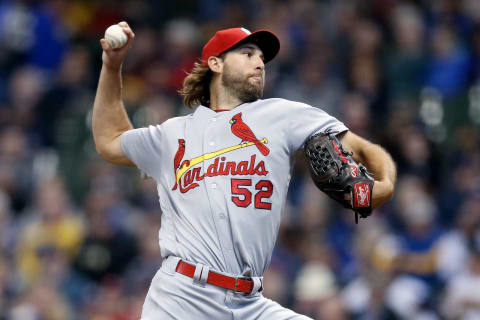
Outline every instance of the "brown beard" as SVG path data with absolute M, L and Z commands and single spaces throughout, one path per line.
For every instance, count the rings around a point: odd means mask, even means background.
M 263 96 L 263 81 L 257 85 L 249 82 L 249 77 L 245 78 L 242 75 L 232 72 L 230 68 L 225 64 L 221 80 L 224 87 L 239 98 L 242 102 L 251 102 L 255 101 L 259 99 Z

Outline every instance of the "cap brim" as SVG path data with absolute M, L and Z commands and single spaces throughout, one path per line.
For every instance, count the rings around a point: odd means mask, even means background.
M 280 42 L 277 36 L 273 33 L 269 31 L 265 30 L 259 30 L 252 33 L 248 36 L 235 45 L 234 48 L 242 44 L 249 42 L 256 44 L 262 50 L 264 57 L 264 62 L 267 63 L 273 59 L 278 53 L 280 49 Z

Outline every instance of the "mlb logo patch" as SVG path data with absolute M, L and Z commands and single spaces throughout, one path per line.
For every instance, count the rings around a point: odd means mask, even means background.
M 369 207 L 370 205 L 370 188 L 369 184 L 365 183 L 362 183 L 354 185 L 354 193 L 353 191 L 354 199 L 354 206 L 357 207 Z

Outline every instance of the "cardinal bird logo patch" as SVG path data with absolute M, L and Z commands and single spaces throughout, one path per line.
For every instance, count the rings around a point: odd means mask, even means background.
M 241 139 L 241 144 L 244 143 L 251 142 L 255 144 L 255 145 L 262 154 L 262 155 L 267 156 L 270 152 L 269 148 L 264 145 L 255 135 L 248 125 L 242 120 L 242 113 L 240 112 L 232 117 L 230 121 L 231 126 L 231 130 L 233 134 Z
M 254 175 L 261 176 L 265 176 L 270 172 L 266 170 L 265 162 L 261 159 L 257 159 L 258 154 L 254 153 L 248 156 L 250 159 L 241 159 L 228 161 L 224 154 L 244 148 L 255 148 L 264 156 L 269 155 L 270 149 L 265 145 L 269 142 L 266 137 L 259 140 L 251 129 L 242 119 L 242 112 L 236 114 L 229 120 L 231 132 L 240 139 L 240 143 L 230 146 L 189 159 L 184 159 L 187 142 L 184 138 L 178 138 L 178 146 L 173 161 L 173 168 L 175 179 L 175 183 L 172 190 L 179 188 L 181 193 L 185 193 L 199 186 L 198 182 L 208 177 L 212 177 L 220 175 L 231 176 L 250 176 Z M 209 159 L 214 159 L 213 163 L 209 165 L 205 172 L 199 164 Z
M 184 166 L 188 166 L 189 164 L 189 160 L 186 160 L 181 164 L 185 151 L 185 140 L 183 139 L 178 139 L 178 148 L 175 155 L 174 160 L 174 175 L 176 176 L 177 171 L 182 167 Z M 177 181 L 172 189 L 174 191 L 177 187 Z

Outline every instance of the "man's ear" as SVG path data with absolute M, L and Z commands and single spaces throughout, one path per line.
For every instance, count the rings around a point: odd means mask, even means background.
M 217 73 L 221 73 L 223 69 L 223 59 L 219 57 L 213 56 L 212 56 L 208 58 L 208 65 L 212 72 Z

